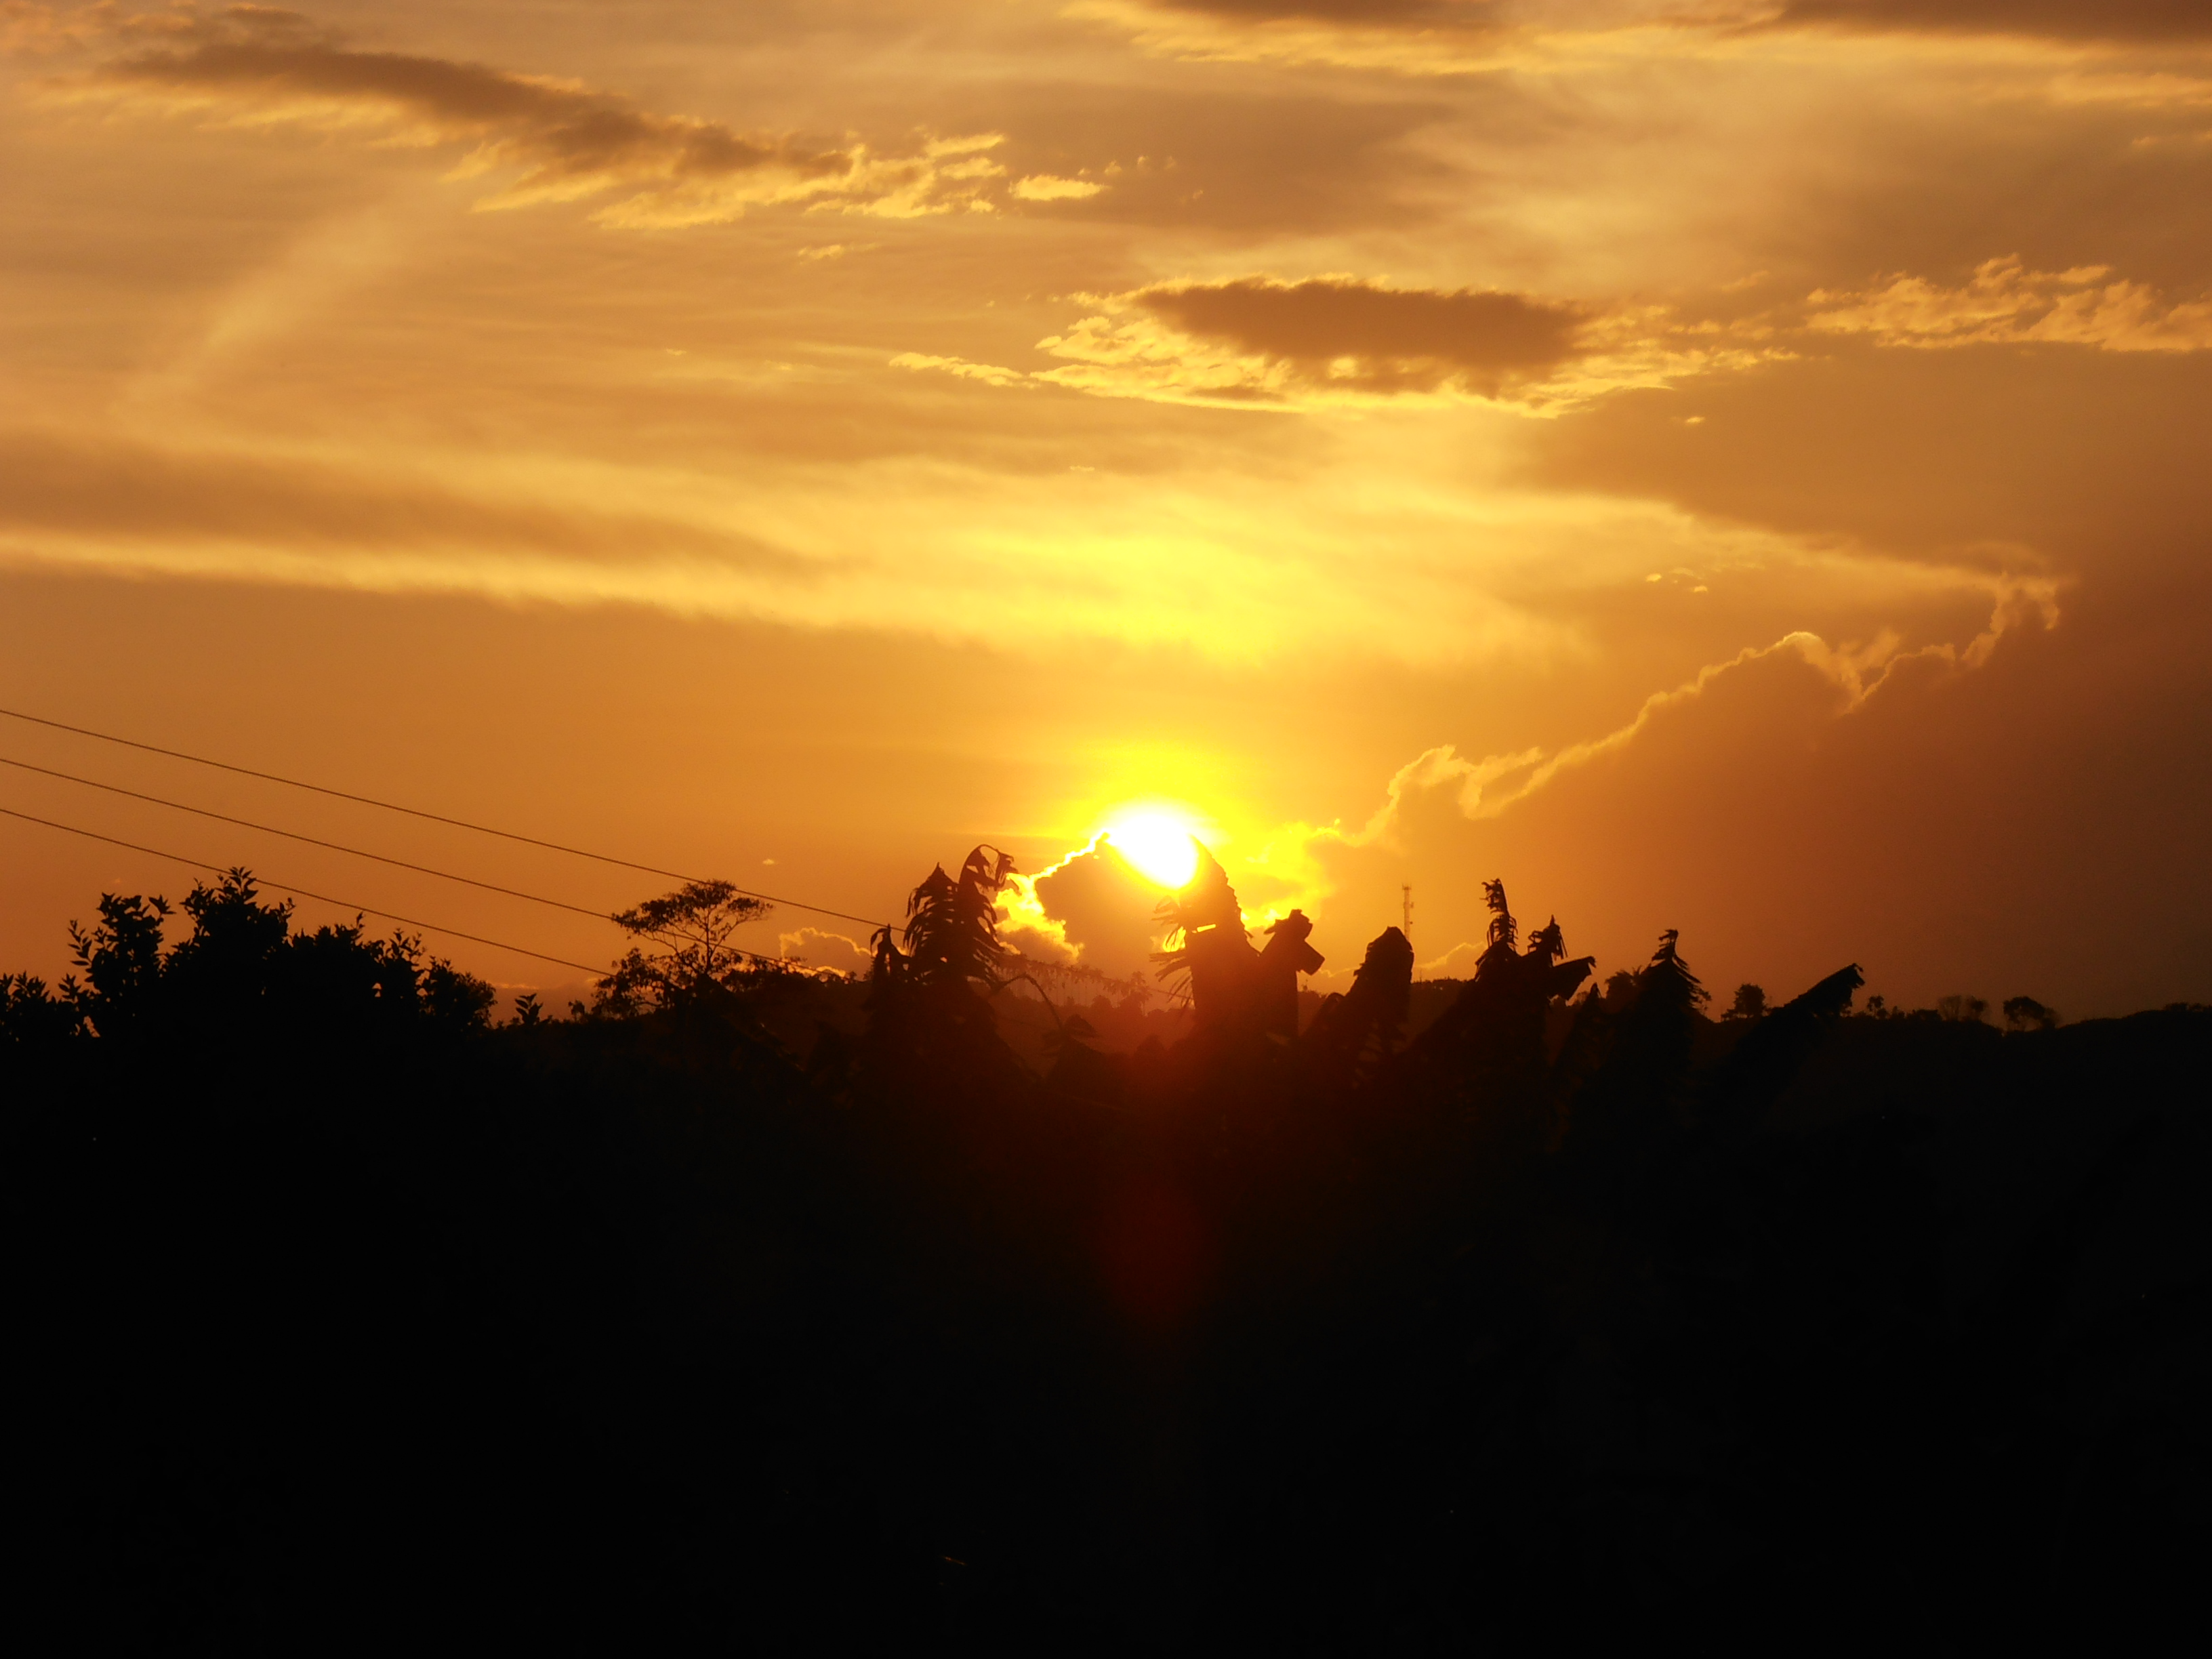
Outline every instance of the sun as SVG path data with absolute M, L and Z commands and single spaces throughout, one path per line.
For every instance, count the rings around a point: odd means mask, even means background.
M 1174 813 L 1157 809 L 1146 809 L 1117 815 L 1103 833 L 1125 861 L 1146 879 L 1165 889 L 1177 890 L 1189 884 L 1198 870 L 1200 848 L 1189 823 Z

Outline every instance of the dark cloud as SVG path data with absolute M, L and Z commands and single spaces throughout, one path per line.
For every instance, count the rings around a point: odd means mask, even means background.
M 1415 388 L 1457 380 L 1490 395 L 1509 380 L 1542 374 L 1577 355 L 1577 335 L 1589 314 L 1579 307 L 1501 291 L 1399 289 L 1341 277 L 1287 282 L 1246 277 L 1220 283 L 1161 285 L 1129 296 L 1139 306 L 1181 331 L 1294 365 L 1308 374 L 1374 387 Z M 1355 366 L 1349 377 L 1331 368 L 1346 359 Z
M 1152 918 L 1160 897 L 1159 889 L 1136 875 L 1110 845 L 1097 843 L 1036 878 L 1035 892 L 1048 917 L 1060 923 L 1067 943 L 1079 947 L 1083 964 L 1117 976 L 1146 970 L 1159 930 Z
M 1195 12 L 1239 21 L 1255 21 L 1297 19 L 1345 24 L 1396 27 L 1482 24 L 1491 21 L 1495 9 L 1490 0 L 1154 0 L 1164 9 Z
M 574 84 L 517 75 L 483 64 L 416 54 L 358 50 L 290 13 L 242 6 L 211 20 L 189 16 L 135 27 L 128 32 L 159 41 L 106 64 L 95 78 L 109 89 L 267 105 L 377 106 L 447 139 L 474 139 L 487 147 L 486 159 L 521 164 L 527 172 L 514 188 L 517 196 L 580 194 L 620 183 L 699 187 L 769 171 L 801 179 L 827 179 L 854 171 L 857 157 L 849 149 L 808 146 L 784 137 L 743 134 L 720 122 L 644 112 L 622 99 Z
M 1778 22 L 1830 24 L 1879 31 L 2000 34 L 2079 40 L 2168 40 L 2212 38 L 2212 8 L 2203 0 L 1787 0 Z

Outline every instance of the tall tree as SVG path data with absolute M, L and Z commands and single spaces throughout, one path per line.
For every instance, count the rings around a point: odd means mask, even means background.
M 740 893 L 727 881 L 692 882 L 611 918 L 633 935 L 651 941 L 647 948 L 633 947 L 598 986 L 598 1003 L 603 1012 L 629 1013 L 695 997 L 708 988 L 725 988 L 749 955 L 732 942 L 738 929 L 770 914 L 771 907 L 762 900 Z
M 977 982 L 993 989 L 1002 984 L 1018 954 L 999 938 L 999 897 L 1018 872 L 1011 856 L 994 848 L 981 844 L 971 850 L 956 878 L 939 866 L 909 895 L 902 947 L 889 926 L 878 931 L 872 940 L 878 978 L 896 977 L 924 986 L 967 986 Z

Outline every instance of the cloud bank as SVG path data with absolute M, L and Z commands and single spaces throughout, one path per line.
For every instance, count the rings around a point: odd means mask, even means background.
M 893 367 L 943 373 L 999 386 L 1053 385 L 1102 395 L 1235 406 L 1299 407 L 1441 397 L 1482 399 L 1548 415 L 1624 389 L 1669 387 L 1693 378 L 1792 359 L 1852 335 L 1888 347 L 1941 348 L 1981 344 L 2075 346 L 2118 352 L 2190 353 L 2212 346 L 2212 300 L 2175 301 L 2100 264 L 2048 273 L 2008 255 L 1984 261 L 1957 288 L 1903 273 L 1862 290 L 1814 289 L 1801 307 L 1783 306 L 1736 318 L 1686 321 L 1671 307 L 1625 301 L 1608 306 L 1491 289 L 1422 289 L 1341 275 L 1296 280 L 1267 276 L 1164 283 L 1087 299 L 1099 309 L 1036 346 L 1063 366 L 1036 371 L 913 351 L 891 358 Z

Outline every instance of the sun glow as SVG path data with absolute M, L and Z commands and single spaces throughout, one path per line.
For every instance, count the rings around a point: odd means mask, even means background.
M 1103 834 L 1126 862 L 1146 879 L 1170 890 L 1179 890 L 1188 884 L 1197 872 L 1200 848 L 1189 822 L 1170 812 L 1153 808 L 1116 816 Z

